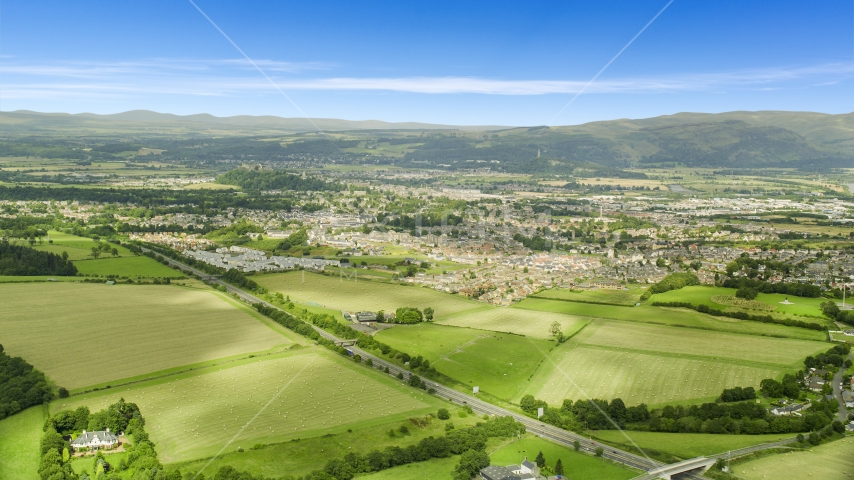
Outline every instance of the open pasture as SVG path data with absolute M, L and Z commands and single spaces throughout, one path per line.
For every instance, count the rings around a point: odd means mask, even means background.
M 73 261 L 87 259 L 91 258 L 91 248 L 96 246 L 97 242 L 90 238 L 77 236 L 56 231 L 48 231 L 48 237 L 44 238 L 42 244 L 37 243 L 33 245 L 34 249 L 60 254 L 64 251 L 68 253 L 69 259 Z M 110 243 L 110 246 L 118 251 L 119 257 L 131 257 L 135 255 L 123 246 Z M 110 254 L 101 252 L 103 257 L 109 257 Z M 53 243 L 47 241 L 52 239 Z
M 479 386 L 481 390 L 504 400 L 521 397 L 521 393 L 544 358 L 545 353 L 555 346 L 553 342 L 502 333 L 432 324 L 421 324 L 412 326 L 399 326 L 379 332 L 375 335 L 376 339 L 411 355 L 423 355 L 440 372 L 466 385 Z
M 822 341 L 827 338 L 825 333 L 818 331 L 723 317 L 715 317 L 687 309 L 649 306 L 627 307 L 623 306 L 587 304 L 568 301 L 552 300 L 540 298 L 528 298 L 515 305 L 519 308 L 541 311 L 561 313 L 586 317 L 625 320 L 634 322 L 673 325 L 728 332 L 814 340 Z
M 689 401 L 713 401 L 723 389 L 738 386 L 756 386 L 765 378 L 778 378 L 783 374 L 780 368 L 741 365 L 737 363 L 698 358 L 682 357 L 676 355 L 663 357 L 659 354 L 618 351 L 590 346 L 578 346 L 570 349 L 563 348 L 556 350 L 537 372 L 523 394 L 530 394 L 553 405 L 558 405 L 566 398 L 575 399 L 598 398 L 605 399 L 622 398 L 627 405 L 647 404 L 652 405 Z
M 769 478 L 780 480 L 800 480 L 804 479 L 827 480 L 835 480 L 850 479 L 854 473 L 854 444 L 854 439 L 849 437 L 841 440 L 811 448 L 806 451 L 794 451 L 766 457 L 739 464 L 733 465 L 733 473 L 744 479 L 753 480 L 759 480 Z
M 229 368 L 213 367 L 172 377 L 55 401 L 52 406 L 53 412 L 85 405 L 95 412 L 122 398 L 139 406 L 146 420 L 146 430 L 157 445 L 161 461 L 170 463 L 211 456 L 227 445 L 226 452 L 232 452 L 241 447 L 245 449 L 259 443 L 271 443 L 322 435 L 364 425 L 400 421 L 434 411 L 440 402 L 425 393 L 411 388 L 381 373 L 358 367 L 351 362 L 320 349 L 307 349 L 264 359 L 249 359 Z
M 45 416 L 44 407 L 40 405 L 28 409 L 6 418 L 0 421 L 0 480 L 39 480 L 38 470 L 40 461 L 39 448 Z
M 178 271 L 161 264 L 153 259 L 145 256 L 138 256 L 134 257 L 104 258 L 85 260 L 80 260 L 73 262 L 77 268 L 79 273 L 85 275 L 111 275 L 126 276 L 132 278 L 173 278 L 185 276 L 184 274 Z
M 768 294 L 760 293 L 755 300 L 767 306 L 758 311 L 750 312 L 758 314 L 766 314 L 770 311 L 777 316 L 781 314 L 804 316 L 822 316 L 820 304 L 828 300 L 821 298 L 811 298 L 792 296 L 781 294 Z M 713 297 L 729 297 L 735 295 L 736 289 L 731 288 L 704 286 L 691 286 L 650 296 L 649 302 L 685 302 L 697 305 L 705 305 L 715 308 L 724 310 L 732 306 L 731 302 L 721 303 L 716 303 Z M 787 299 L 791 304 L 783 304 Z M 746 311 L 752 310 L 747 308 L 740 308 Z
M 582 319 L 568 315 L 511 308 L 494 307 L 473 312 L 464 312 L 460 314 L 446 317 L 441 323 L 447 325 L 510 333 L 536 338 L 546 339 L 551 338 L 550 327 L 554 321 L 559 323 L 565 336 L 569 336 L 575 333 L 588 322 Z
M 400 307 L 434 308 L 437 321 L 466 310 L 482 308 L 483 304 L 455 295 L 446 294 L 428 288 L 381 283 L 350 277 L 336 277 L 302 271 L 294 272 L 259 275 L 252 278 L 272 292 L 280 292 L 297 302 L 303 303 L 312 302 L 319 305 L 337 310 L 357 311 L 361 310 L 393 312 Z
M 638 287 L 630 287 L 626 290 L 596 289 L 575 290 L 554 288 L 540 292 L 535 295 L 538 298 L 543 298 L 584 302 L 592 302 L 630 306 L 640 301 L 639 298 L 645 289 Z
M 575 480 L 626 480 L 637 476 L 638 472 L 610 463 L 605 463 L 600 459 L 587 454 L 577 452 L 568 448 L 528 434 L 519 440 L 503 446 L 490 454 L 491 465 L 507 466 L 512 464 L 519 465 L 526 457 L 532 462 L 541 451 L 548 466 L 554 468 L 557 460 L 561 460 L 565 472 L 568 478 Z
M 573 339 L 572 343 L 584 344 L 623 350 L 656 352 L 668 355 L 684 355 L 699 356 L 715 360 L 726 360 L 776 365 L 795 368 L 802 366 L 802 358 L 824 351 L 828 348 L 827 343 L 823 342 L 744 335 L 667 326 L 613 321 L 596 321 Z
M 266 350 L 291 343 L 298 337 L 277 326 L 275 330 L 247 308 L 237 306 L 221 294 L 177 286 L 89 284 L 59 282 L 43 283 L 4 284 L 0 290 L 0 303 L 4 308 L 0 320 L 3 346 L 10 355 L 23 357 L 59 385 L 73 389 L 235 355 Z

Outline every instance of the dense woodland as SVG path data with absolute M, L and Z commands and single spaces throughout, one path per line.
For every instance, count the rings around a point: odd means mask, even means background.
M 53 398 L 53 394 L 43 373 L 37 370 L 21 358 L 8 356 L 0 344 L 0 420 L 32 406 L 48 402 Z
M 11 244 L 6 240 L 0 240 L 0 275 L 15 276 L 53 275 L 62 276 L 72 276 L 77 274 L 77 269 L 67 257 L 53 253 L 41 251 L 25 246 Z
M 272 190 L 289 191 L 339 191 L 343 189 L 343 184 L 327 182 L 317 177 L 307 177 L 282 171 L 272 171 L 256 169 L 234 169 L 216 178 L 218 183 L 238 186 L 249 192 L 259 192 Z

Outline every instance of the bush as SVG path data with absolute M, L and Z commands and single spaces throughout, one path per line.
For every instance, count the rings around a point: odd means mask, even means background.
M 444 408 L 442 408 L 438 410 L 437 417 L 441 420 L 446 420 L 450 419 L 450 414 L 448 410 Z

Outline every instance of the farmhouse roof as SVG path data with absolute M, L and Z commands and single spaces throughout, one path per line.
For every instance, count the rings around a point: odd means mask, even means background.
M 480 471 L 481 478 L 484 480 L 521 480 L 521 478 L 505 467 L 493 466 L 492 465 L 485 468 Z
M 96 438 L 103 443 L 114 443 L 118 442 L 118 437 L 114 434 L 108 431 L 98 431 L 86 432 L 84 429 L 83 433 L 76 438 L 71 443 L 71 445 L 75 445 L 84 446 L 90 444 Z

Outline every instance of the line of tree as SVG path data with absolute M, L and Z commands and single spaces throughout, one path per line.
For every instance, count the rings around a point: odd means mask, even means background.
M 706 314 L 714 316 L 734 318 L 742 320 L 747 320 L 809 329 L 819 331 L 825 331 L 826 327 L 820 324 L 791 319 L 782 319 L 776 318 L 770 315 L 763 315 L 751 314 L 740 311 L 727 311 L 714 308 L 704 304 L 696 305 L 686 302 L 652 302 L 652 306 L 687 308 Z
M 62 255 L 38 250 L 30 247 L 10 244 L 7 240 L 0 240 L 0 275 L 17 276 L 51 275 L 64 276 L 73 276 L 77 274 L 77 269 L 72 262 L 68 260 L 67 252 Z
M 815 298 L 821 297 L 822 293 L 821 288 L 815 285 L 802 283 L 788 283 L 782 282 L 772 283 L 761 280 L 744 277 L 738 277 L 736 278 L 729 278 L 720 283 L 723 287 L 739 289 L 744 288 L 754 289 L 758 293 L 774 293 L 800 297 Z
M 471 427 L 457 430 L 452 428 L 442 437 L 427 437 L 417 443 L 404 447 L 390 446 L 382 450 L 373 450 L 365 454 L 350 452 L 342 458 L 329 460 L 322 469 L 316 470 L 301 478 L 301 480 L 352 480 L 357 474 L 376 472 L 403 465 L 430 460 L 436 458 L 446 458 L 456 455 L 462 456 L 451 477 L 455 480 L 469 480 L 491 463 L 485 447 L 490 438 L 508 438 L 525 432 L 525 426 L 509 417 L 490 418 Z M 222 468 L 214 475 L 214 480 L 274 480 L 261 476 L 256 476 L 227 466 Z M 278 480 L 297 480 L 292 476 L 285 476 Z
M 700 280 L 695 274 L 684 272 L 675 272 L 667 275 L 663 279 L 649 287 L 640 298 L 641 300 L 645 300 L 649 299 L 651 295 L 679 289 L 689 286 L 700 285 Z
M 48 403 L 53 397 L 53 393 L 43 373 L 36 369 L 20 357 L 12 357 L 6 354 L 2 345 L 0 345 L 0 420 L 32 406 Z M 67 396 L 67 392 L 64 388 L 60 390 Z

